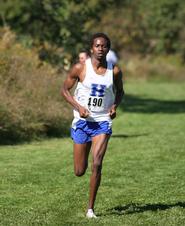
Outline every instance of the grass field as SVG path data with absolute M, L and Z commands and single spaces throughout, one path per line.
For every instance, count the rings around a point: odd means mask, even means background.
M 76 178 L 73 173 L 72 144 L 70 138 L 54 139 L 12 146 L 0 146 L 0 225 L 5 226 L 49 225 L 54 226 L 90 225 L 109 226 L 151 226 L 155 225 L 164 226 L 185 226 L 185 83 L 164 83 L 130 82 L 125 85 L 126 96 L 122 105 L 119 109 L 118 116 L 113 125 L 113 134 L 104 160 L 102 182 L 98 194 L 96 204 L 96 212 L 99 218 L 95 220 L 89 220 L 84 217 L 85 211 L 87 205 L 90 170 L 81 178 Z

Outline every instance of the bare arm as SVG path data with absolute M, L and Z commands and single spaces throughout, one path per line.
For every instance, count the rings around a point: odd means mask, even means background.
M 89 113 L 88 110 L 81 106 L 73 97 L 70 92 L 70 91 L 74 86 L 79 79 L 80 81 L 80 74 L 82 73 L 83 69 L 84 66 L 81 64 L 75 64 L 70 71 L 67 76 L 64 82 L 61 90 L 61 94 L 70 105 L 72 106 L 79 112 L 80 116 L 85 118 L 88 117 Z
M 116 66 L 114 68 L 114 83 L 116 90 L 115 102 L 116 108 L 121 102 L 122 98 L 124 94 L 123 83 L 122 77 L 123 77 L 122 71 Z
M 115 96 L 115 100 L 114 104 L 110 109 L 110 116 L 112 119 L 116 117 L 116 109 L 119 105 L 121 102 L 122 98 L 124 94 L 123 84 L 122 75 L 123 77 L 121 70 L 116 66 L 115 66 L 113 71 L 114 75 L 114 84 L 116 93 Z

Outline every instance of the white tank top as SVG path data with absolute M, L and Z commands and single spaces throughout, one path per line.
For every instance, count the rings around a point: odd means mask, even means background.
M 90 113 L 89 117 L 85 118 L 81 118 L 78 111 L 74 110 L 74 120 L 76 121 L 79 119 L 90 121 L 111 121 L 109 114 L 109 110 L 112 105 L 114 104 L 115 96 L 113 90 L 113 68 L 112 63 L 108 62 L 107 63 L 107 69 L 105 73 L 106 74 L 100 75 L 96 74 L 93 68 L 91 61 L 91 59 L 87 59 L 86 62 L 86 72 L 84 80 L 82 82 L 78 82 L 77 86 L 74 93 L 74 97 L 77 102 L 82 106 L 86 108 Z

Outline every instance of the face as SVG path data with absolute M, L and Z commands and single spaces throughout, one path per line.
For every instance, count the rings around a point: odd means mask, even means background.
M 104 59 L 106 56 L 109 50 L 109 49 L 107 45 L 107 40 L 101 37 L 94 39 L 93 45 L 91 49 L 92 54 L 94 55 L 96 59 Z
M 83 64 L 84 64 L 86 59 L 88 58 L 86 53 L 85 52 L 81 52 L 80 54 L 79 52 L 79 62 Z

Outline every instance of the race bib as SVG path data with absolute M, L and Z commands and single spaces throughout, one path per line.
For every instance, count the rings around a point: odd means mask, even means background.
M 91 92 L 89 97 L 88 98 L 88 104 L 87 102 L 88 108 L 89 110 L 95 112 L 99 112 L 104 110 L 104 99 L 106 87 L 105 85 L 97 84 L 93 84 L 95 83 L 91 84 Z

